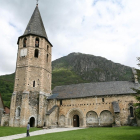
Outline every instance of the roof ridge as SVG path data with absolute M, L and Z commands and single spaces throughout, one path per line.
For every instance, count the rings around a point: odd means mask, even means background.
M 74 85 L 74 86 L 86 84 L 94 84 L 107 83 L 120 82 L 127 82 L 135 84 L 134 82 L 130 81 L 107 81 L 103 82 L 96 82 L 82 83 L 75 84 L 65 85 L 57 86 L 54 88 L 59 87 L 63 87 L 70 86 Z

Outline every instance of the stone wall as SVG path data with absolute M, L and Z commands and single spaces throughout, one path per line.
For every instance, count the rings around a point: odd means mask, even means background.
M 54 128 L 58 126 L 58 118 L 59 110 L 57 106 L 54 111 L 49 115 L 47 115 L 46 120 L 47 127 L 52 128 Z
M 4 109 L 0 108 L 0 123 L 1 125 L 1 120 L 3 113 Z
M 26 37 L 27 40 L 26 47 L 27 48 L 23 47 L 23 42 L 24 38 L 20 38 L 19 42 L 19 46 L 17 60 L 16 72 L 15 81 L 15 86 L 14 91 L 36 91 L 40 92 L 41 91 L 47 93 L 51 93 L 51 77 L 52 79 L 51 72 L 51 47 L 50 45 L 44 38 L 38 37 L 39 39 L 39 47 L 35 47 L 35 40 L 37 36 L 31 36 L 31 35 Z M 27 54 L 23 57 L 22 55 L 21 57 L 21 51 L 23 50 L 25 49 L 27 50 Z M 38 58 L 36 57 L 34 57 L 35 51 L 36 48 L 39 52 Z M 35 87 L 33 87 L 33 81 L 35 81 Z M 47 58 L 48 55 L 48 60 Z
M 3 114 L 4 108 L 4 106 L 2 100 L 1 93 L 0 96 L 0 125 L 1 123 L 1 119 Z
M 10 113 L 10 122 L 10 126 L 22 127 L 26 127 L 27 124 L 33 116 L 34 120 L 35 118 L 35 125 L 33 126 L 43 126 L 46 120 L 45 116 L 46 112 L 46 102 L 46 96 L 37 92 L 30 92 L 22 93 L 18 92 L 16 96 L 15 94 L 14 101 L 15 102 L 11 103 L 11 109 L 12 113 Z M 17 115 L 17 114 L 18 108 L 20 108 L 20 115 Z M 12 106 L 13 103 L 15 103 L 16 104 Z M 14 121 L 11 122 L 11 120 L 12 120 Z
M 140 119 L 137 118 L 137 123 L 139 127 L 140 125 Z
M 130 95 L 118 95 L 114 96 L 109 96 L 95 97 L 91 97 L 75 99 L 68 99 L 62 100 L 62 105 L 60 105 L 60 101 L 58 100 L 56 104 L 59 105 L 59 122 L 60 126 L 65 124 L 65 126 L 70 127 L 74 126 L 73 125 L 72 121 L 73 119 L 73 115 L 79 115 L 81 121 L 80 124 L 81 127 L 88 126 L 110 126 L 113 124 L 115 124 L 115 117 L 117 117 L 116 120 L 117 122 L 119 118 L 120 120 L 120 125 L 128 125 L 130 124 L 129 119 L 131 117 L 130 114 L 130 107 L 133 106 L 133 103 L 136 103 L 135 97 Z M 113 108 L 112 103 L 113 101 L 117 101 L 119 105 L 120 109 L 120 111 L 119 116 L 115 114 Z M 52 101 L 51 101 L 49 102 L 54 102 Z
M 59 115 L 59 109 L 60 108 L 56 107 L 54 111 L 52 113 L 47 115 L 46 118 L 46 126 L 49 127 L 57 127 L 58 125 L 58 121 L 59 117 L 58 119 Z M 52 109 L 55 105 L 57 105 L 58 101 L 57 103 L 57 100 L 53 99 L 55 100 L 48 100 L 47 107 L 46 105 L 47 112 Z
M 5 114 L 5 116 L 3 113 L 1 120 L 1 126 L 9 126 L 9 116 L 10 118 L 9 114 Z

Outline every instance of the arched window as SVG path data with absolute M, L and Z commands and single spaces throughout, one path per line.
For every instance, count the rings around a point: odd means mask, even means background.
M 133 108 L 131 105 L 130 110 L 130 117 L 134 117 Z
M 27 38 L 24 38 L 23 43 L 23 47 L 26 47 Z
M 47 45 L 47 53 L 49 50 L 49 45 Z
M 35 48 L 34 57 L 38 58 L 39 52 L 39 51 L 40 50 L 36 49 Z
M 49 56 L 47 53 L 47 61 L 48 63 Z
M 20 107 L 17 107 L 16 112 L 16 117 L 20 117 L 20 113 L 21 111 Z
M 36 38 L 35 43 L 35 47 L 39 47 L 39 38 Z
M 33 87 L 35 87 L 35 81 L 33 81 Z

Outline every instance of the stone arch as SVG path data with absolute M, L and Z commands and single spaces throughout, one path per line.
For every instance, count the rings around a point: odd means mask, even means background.
M 26 36 L 23 40 L 23 47 L 26 47 L 27 40 Z
M 102 126 L 112 126 L 112 125 L 114 121 L 114 120 L 113 116 L 111 112 L 107 110 L 103 110 L 100 114 L 100 119 L 99 124 Z
M 82 116 L 84 116 L 82 111 L 80 109 L 74 108 L 70 110 L 69 110 L 66 116 L 67 120 L 66 119 L 67 123 L 68 126 L 73 126 L 73 117 L 76 115 L 78 115 L 79 119 L 79 127 L 83 126 L 84 122 L 84 117 Z
M 40 38 L 36 37 L 35 42 L 35 47 L 39 47 L 39 39 Z
M 64 125 L 65 127 L 65 116 L 63 115 L 62 114 L 59 118 L 59 126 L 63 127 Z
M 29 117 L 30 127 L 35 127 L 36 125 L 36 120 L 34 116 L 30 116 L 32 117 Z
M 47 53 L 49 50 L 49 45 L 47 45 Z
M 98 126 L 99 122 L 97 113 L 94 111 L 89 111 L 88 113 L 87 111 L 86 118 L 86 122 L 87 126 Z
M 19 105 L 16 109 L 16 117 L 20 117 L 21 109 Z

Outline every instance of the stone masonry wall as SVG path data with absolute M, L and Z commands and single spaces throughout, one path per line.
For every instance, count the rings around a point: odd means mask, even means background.
M 51 91 L 51 80 L 52 76 L 51 69 L 51 47 L 49 43 L 44 38 L 36 36 L 32 35 L 28 35 L 30 36 L 26 36 L 27 41 L 26 43 L 26 47 L 23 47 L 23 42 L 24 38 L 20 38 L 19 42 L 17 60 L 16 71 L 15 80 L 14 93 L 11 100 L 10 119 L 9 124 L 10 122 L 10 126 L 16 126 L 25 127 L 29 121 L 31 117 L 34 117 L 35 121 L 35 126 L 40 125 L 38 126 L 42 126 L 45 122 L 45 118 L 46 106 L 44 105 L 46 101 L 45 98 L 50 95 Z M 39 47 L 35 47 L 35 43 L 36 37 L 40 38 L 39 39 Z M 37 57 L 39 58 L 35 57 L 35 52 L 36 48 L 39 52 Z M 15 116 L 18 114 L 17 111 L 19 107 L 20 109 L 20 116 Z M 42 96 L 42 98 L 38 98 L 40 94 Z M 25 54 L 26 55 L 21 55 L 21 54 Z M 40 99 L 40 104 L 39 102 Z
M 35 40 L 37 36 L 31 36 L 31 35 L 26 37 L 27 40 L 26 47 L 23 47 L 23 42 L 24 38 L 21 38 L 19 42 L 19 46 L 17 60 L 17 64 L 15 80 L 15 86 L 14 91 L 36 91 L 40 92 L 41 91 L 47 93 L 51 93 L 51 85 L 50 87 L 51 81 L 51 47 L 49 43 L 43 38 L 39 37 L 39 47 L 35 47 Z M 23 56 L 25 57 L 20 56 L 22 50 L 27 50 L 27 55 Z M 35 51 L 36 48 L 39 52 L 38 58 L 34 57 Z M 35 81 L 35 88 L 33 88 L 33 81 Z M 47 56 L 48 54 L 48 58 L 47 60 Z
M 9 116 L 10 118 L 9 114 L 5 114 L 4 116 L 4 113 L 1 119 L 1 126 L 9 126 Z
M 74 99 L 68 99 L 62 100 L 62 105 L 60 106 L 60 102 L 58 99 L 57 103 L 60 107 L 59 114 L 59 118 L 61 116 L 65 116 L 65 120 L 66 125 L 68 125 L 67 123 L 68 119 L 72 119 L 69 114 L 74 110 L 78 110 L 76 111 L 83 116 L 83 126 L 86 126 L 86 121 L 87 123 L 86 117 L 88 112 L 93 111 L 96 113 L 97 113 L 99 123 L 100 125 L 100 116 L 103 111 L 109 111 L 112 118 L 112 123 L 115 123 L 115 115 L 113 109 L 112 103 L 113 101 L 117 101 L 119 103 L 120 111 L 120 124 L 123 125 L 127 125 L 129 124 L 130 112 L 130 106 L 132 106 L 136 101 L 134 96 L 128 95 L 121 95 L 117 96 L 117 95 L 115 96 L 110 96 L 94 97 Z M 104 98 L 104 102 L 103 103 L 102 98 Z

